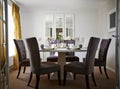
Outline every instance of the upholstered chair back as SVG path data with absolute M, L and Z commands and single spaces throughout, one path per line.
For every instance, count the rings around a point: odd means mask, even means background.
M 75 40 L 71 39 L 72 40 L 64 40 L 64 44 L 65 42 L 68 47 L 68 44 L 72 44 L 75 45 Z M 73 52 L 66 52 L 66 56 L 74 56 L 76 54 Z
M 86 59 L 85 64 L 85 68 L 88 74 L 92 73 L 94 68 L 94 63 L 96 51 L 98 47 L 99 41 L 100 39 L 99 38 L 91 37 L 89 41 L 88 47 L 87 50 Z
M 30 62 L 31 72 L 36 73 L 34 74 L 39 74 L 40 70 L 39 72 L 40 68 L 41 60 L 39 52 L 39 48 L 37 40 L 35 37 L 30 38 L 26 39 L 29 51 L 30 55 Z
M 20 63 L 21 61 L 26 59 L 26 51 L 25 46 L 23 40 L 19 39 L 21 40 L 16 39 L 18 40 L 14 39 L 14 42 L 16 46 L 18 54 L 19 60 Z
M 106 62 L 107 57 L 106 59 L 108 50 L 111 40 L 112 39 L 102 39 L 100 46 L 99 54 L 98 57 L 99 55 L 99 60 L 105 61 Z

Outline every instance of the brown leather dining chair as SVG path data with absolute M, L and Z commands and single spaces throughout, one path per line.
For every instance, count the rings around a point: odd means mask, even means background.
M 87 89 L 89 89 L 89 74 L 93 75 L 92 76 L 92 79 L 94 83 L 95 87 L 96 85 L 96 83 L 94 77 L 94 60 L 96 52 L 99 42 L 100 39 L 95 37 L 91 37 L 89 41 L 88 48 L 87 47 L 86 61 L 84 62 L 72 62 L 68 64 L 64 65 L 64 78 L 63 85 L 67 84 L 66 83 L 67 72 L 71 72 L 75 74 L 80 74 L 85 75 Z
M 98 66 L 101 74 L 102 74 L 102 70 L 101 67 L 104 67 L 104 71 L 107 78 L 108 80 L 109 78 L 106 70 L 107 56 L 108 50 L 111 40 L 112 39 L 102 39 L 100 46 L 99 53 L 98 54 L 98 58 L 95 58 L 95 61 L 94 66 Z
M 17 40 L 19 39 L 14 39 L 14 41 L 18 54 L 19 66 L 19 70 L 17 76 L 18 79 L 21 69 L 21 67 L 24 66 L 23 74 L 24 72 L 25 74 L 26 66 L 30 66 L 30 64 L 29 60 L 26 55 L 26 51 L 24 43 L 25 42 L 21 39 Z
M 29 80 L 28 85 L 28 87 L 30 83 L 33 75 L 33 72 L 36 76 L 36 84 L 35 89 L 39 89 L 38 88 L 40 77 L 40 75 L 47 74 L 49 74 L 53 72 L 57 72 L 58 74 L 59 85 L 61 85 L 61 83 L 60 78 L 61 80 L 60 75 L 60 65 L 56 64 L 52 62 L 41 62 L 40 54 L 39 51 L 39 47 L 37 41 L 38 40 L 34 37 L 26 39 L 27 44 L 30 55 L 30 67 L 31 71 Z

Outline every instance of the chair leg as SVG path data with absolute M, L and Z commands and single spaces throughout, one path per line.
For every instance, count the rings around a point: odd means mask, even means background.
M 36 84 L 35 89 L 38 89 L 39 83 L 40 78 L 39 75 L 36 74 Z
M 104 71 L 107 78 L 108 79 L 109 79 L 106 68 L 106 66 L 104 66 Z
M 76 78 L 76 74 L 74 72 L 73 75 L 74 81 Z
M 26 66 L 24 66 L 23 74 L 24 72 L 25 74 L 26 68 Z
M 102 73 L 102 69 L 100 65 L 99 68 L 101 75 Z
M 32 71 L 30 74 L 30 77 L 27 85 L 28 87 L 30 83 L 33 75 Z
M 19 70 L 18 71 L 17 78 L 18 78 L 21 70 L 21 66 L 19 64 Z
M 97 86 L 96 83 L 94 75 L 94 73 L 92 73 L 92 79 L 95 86 Z
M 65 86 L 66 82 L 67 73 L 68 72 L 64 71 L 64 75 L 63 86 Z
M 61 75 L 59 70 L 58 72 L 58 77 L 59 85 L 61 85 Z
M 89 76 L 87 75 L 85 75 L 86 83 L 87 89 L 91 89 L 89 87 Z
M 50 79 L 50 74 L 48 72 L 48 79 Z

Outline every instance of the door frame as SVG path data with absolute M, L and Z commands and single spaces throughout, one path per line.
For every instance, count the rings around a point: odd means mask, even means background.
M 116 69 L 115 67 L 116 71 L 116 89 L 120 89 L 120 54 L 119 56 L 120 52 L 120 0 L 117 0 L 116 3 L 116 34 L 115 39 L 116 37 L 116 42 L 115 49 L 116 47 L 115 52 L 116 52 L 115 55 L 116 53 L 115 57 L 116 56 L 115 60 L 116 58 Z

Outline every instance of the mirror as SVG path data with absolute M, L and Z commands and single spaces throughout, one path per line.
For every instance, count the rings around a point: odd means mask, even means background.
M 64 15 L 62 14 L 56 14 L 55 17 L 55 23 L 56 35 L 56 39 L 61 40 L 64 36 Z
M 65 28 L 66 32 L 66 38 L 73 38 L 74 36 L 74 16 L 72 15 L 66 15 L 66 30 Z
M 72 14 L 48 14 L 47 16 L 46 14 L 45 21 L 45 28 L 46 32 L 45 36 L 48 38 L 61 39 L 69 39 L 74 38 L 74 15 Z
M 48 38 L 52 38 L 53 34 L 53 15 L 46 15 L 45 21 L 45 25 L 46 29 L 45 27 L 46 31 L 46 35 Z

